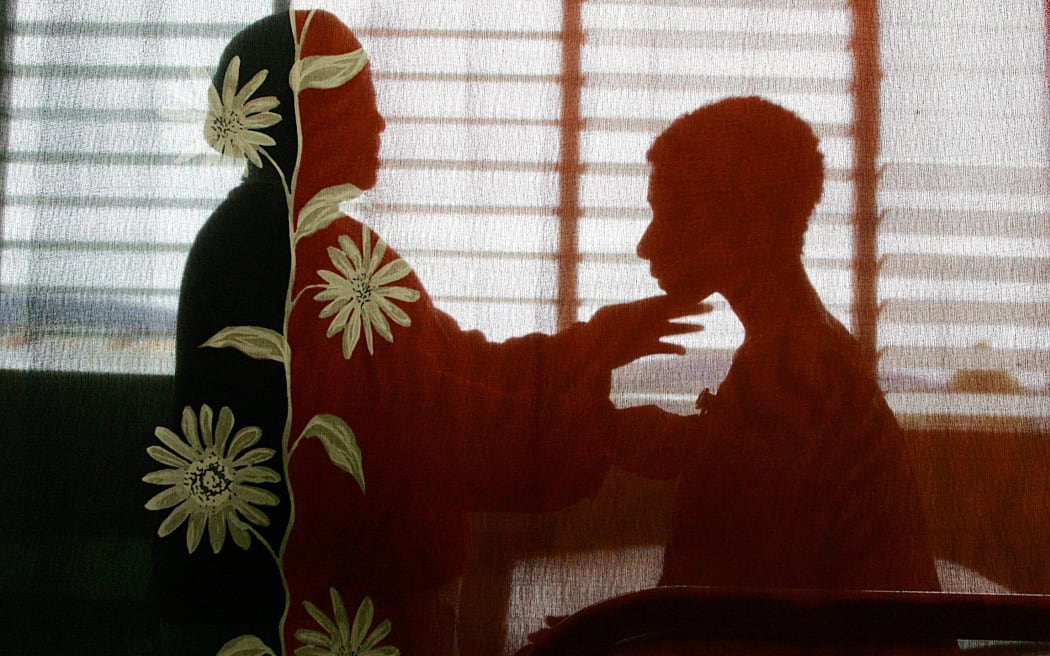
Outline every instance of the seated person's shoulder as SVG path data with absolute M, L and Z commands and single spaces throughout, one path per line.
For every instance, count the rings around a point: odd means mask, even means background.
M 785 327 L 777 332 L 749 339 L 742 345 L 716 398 L 716 406 L 731 406 L 725 410 L 755 417 L 773 417 L 805 421 L 820 421 L 816 415 L 841 414 L 856 411 L 881 399 L 876 380 L 865 361 L 859 344 L 842 325 L 832 320 L 827 322 L 801 323 Z

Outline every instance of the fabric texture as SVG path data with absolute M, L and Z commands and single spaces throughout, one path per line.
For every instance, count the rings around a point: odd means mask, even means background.
M 817 589 L 811 600 L 858 588 L 1035 595 L 1007 599 L 1036 605 L 1050 587 L 1050 174 L 1047 2 L 892 0 L 762 2 L 639 0 L 320 0 L 318 7 L 265 0 L 104 1 L 13 0 L 0 9 L 0 145 L 0 415 L 4 444 L 0 645 L 5 653 L 275 656 L 510 655 L 621 593 L 668 594 L 669 585 L 724 586 L 767 601 L 783 588 Z M 745 152 L 728 142 L 669 150 L 663 171 L 649 155 L 676 117 L 727 102 L 716 136 L 752 122 L 741 106 L 758 101 L 787 111 L 807 127 L 807 163 L 772 162 L 777 132 L 755 139 Z M 809 203 L 779 233 L 760 221 L 744 240 L 728 242 L 742 221 L 655 233 L 669 207 L 681 216 L 782 212 Z M 776 323 L 749 322 L 738 298 L 709 284 L 730 266 L 770 281 L 755 307 L 777 311 Z M 711 279 L 671 298 L 674 268 L 700 261 Z M 804 317 L 782 292 L 797 275 L 812 295 Z M 786 269 L 766 246 L 789 238 L 799 260 Z M 805 168 L 821 168 L 788 198 L 778 192 Z

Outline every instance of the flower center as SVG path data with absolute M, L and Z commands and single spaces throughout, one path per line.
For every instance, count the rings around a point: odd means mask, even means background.
M 357 656 L 357 651 L 351 648 L 344 643 L 340 643 L 335 646 L 336 651 L 334 652 L 335 656 Z
M 348 280 L 352 295 L 360 307 L 367 305 L 371 300 L 374 289 L 371 283 L 370 276 L 364 273 L 359 273 Z
M 193 499 L 210 514 L 214 514 L 223 508 L 232 496 L 233 472 L 223 459 L 214 454 L 206 453 L 203 458 L 195 461 L 187 467 L 184 479 L 184 483 Z
M 222 140 L 226 140 L 235 136 L 244 129 L 244 121 L 238 112 L 225 111 L 220 114 L 214 114 L 212 117 L 212 127 L 215 132 L 218 139 Z

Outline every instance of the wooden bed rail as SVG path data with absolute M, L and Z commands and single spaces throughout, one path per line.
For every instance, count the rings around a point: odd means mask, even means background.
M 643 590 L 594 604 L 533 635 L 533 643 L 519 653 L 523 656 L 592 656 L 617 653 L 618 646 L 641 641 L 740 641 L 802 646 L 915 646 L 942 647 L 960 640 L 1047 643 L 1019 653 L 1050 654 L 1050 595 L 1002 595 L 923 592 L 772 590 L 735 590 L 695 587 L 665 587 Z

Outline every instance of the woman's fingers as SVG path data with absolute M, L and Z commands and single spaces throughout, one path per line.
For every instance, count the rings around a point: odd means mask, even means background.
M 670 322 L 670 321 L 665 323 L 661 333 L 665 336 L 667 336 L 694 333 L 704 330 L 704 325 L 697 323 Z

